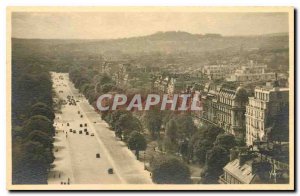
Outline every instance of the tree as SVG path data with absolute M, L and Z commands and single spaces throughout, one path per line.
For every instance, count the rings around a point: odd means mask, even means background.
M 225 133 L 221 133 L 223 134 L 219 134 L 216 139 L 215 144 L 216 145 L 218 145 L 226 149 L 227 150 L 229 150 L 235 146 L 236 146 L 236 142 L 235 137 L 231 134 Z
M 113 83 L 106 83 L 102 85 L 101 86 L 101 91 L 103 94 L 107 93 L 111 91 L 115 88 L 115 84 Z
M 173 111 L 167 110 L 163 110 L 165 111 L 161 111 L 162 118 L 162 122 L 163 126 L 166 126 L 169 121 L 174 117 L 174 115 Z
M 13 140 L 19 139 L 23 139 L 21 138 L 23 135 L 23 127 L 21 126 L 13 126 L 12 129 L 12 136 Z
M 142 129 L 142 125 L 139 120 L 130 113 L 125 113 L 121 115 L 120 116 L 116 122 L 115 125 L 115 129 L 117 136 L 118 136 L 122 139 L 127 140 L 131 132 L 135 131 L 140 132 Z
M 54 139 L 51 137 L 50 137 L 44 132 L 37 130 L 35 130 L 30 133 L 29 134 L 25 139 L 26 142 L 32 141 L 35 142 L 39 142 L 45 147 L 43 148 L 48 148 L 52 150 L 53 148 L 53 143 Z
M 235 138 L 235 142 L 237 146 L 241 147 L 245 147 L 246 145 L 245 139 L 243 138 Z
M 151 163 L 150 164 L 152 168 L 152 181 L 158 184 L 187 184 L 191 183 L 191 178 L 190 180 L 191 175 L 189 169 L 186 164 L 185 164 L 181 161 L 175 158 L 162 156 L 163 157 L 155 157 Z
M 194 144 L 192 148 L 192 156 L 194 159 L 194 161 L 198 162 L 200 164 L 204 164 L 206 160 L 206 155 L 209 150 L 213 147 L 213 144 L 209 141 L 205 139 L 199 139 L 201 140 L 197 140 Z
M 212 149 L 207 152 L 207 158 L 206 160 L 204 172 L 202 176 L 203 178 L 203 183 L 209 183 L 207 184 L 216 183 L 219 177 L 223 172 L 223 167 L 228 163 L 229 159 L 229 153 L 225 148 L 218 146 L 214 146 Z
M 212 142 L 213 143 L 216 139 L 216 138 L 220 133 L 224 133 L 225 132 L 222 128 L 210 125 L 209 126 L 205 126 L 201 128 L 200 127 L 200 132 L 202 132 L 203 138 L 207 139 L 207 140 Z
M 164 151 L 168 153 L 169 153 L 173 154 L 178 152 L 179 148 L 178 143 L 175 142 L 175 143 L 172 142 L 169 137 L 165 136 L 163 140 L 163 146 L 162 146 Z
M 260 161 L 254 160 L 252 164 L 253 173 L 256 173 L 260 178 L 261 179 L 265 182 L 266 182 L 270 180 L 269 176 L 270 178 L 270 173 L 272 169 L 272 164 L 270 162 L 266 161 Z
M 20 152 L 21 157 L 16 164 L 18 164 L 18 172 L 17 176 L 21 179 L 16 180 L 21 184 L 46 184 L 47 182 L 48 173 L 50 166 L 50 164 L 54 161 L 54 157 L 51 149 L 47 148 L 44 147 L 41 143 L 34 141 L 29 141 L 24 143 L 23 143 L 21 147 L 21 154 Z
M 116 123 L 119 119 L 121 115 L 126 114 L 131 115 L 129 111 L 123 110 L 116 110 L 112 112 L 110 116 L 109 114 L 108 122 L 110 126 L 114 129 L 116 128 Z
M 107 74 L 106 73 L 102 75 L 101 74 L 100 80 L 101 81 L 99 81 L 101 85 L 107 84 L 110 83 L 114 84 L 115 83 L 111 77 Z
M 51 108 L 46 104 L 41 102 L 37 102 L 37 103 L 31 106 L 30 112 L 30 116 L 40 115 L 45 116 L 52 121 L 54 120 L 55 116 L 54 112 L 53 112 L 52 108 Z
M 197 128 L 194 123 L 193 119 L 190 115 L 186 114 L 182 114 L 184 115 L 179 115 L 176 119 L 176 121 L 178 129 L 178 136 L 180 139 L 184 139 L 189 138 L 196 132 Z
M 36 115 L 34 116 L 33 116 L 25 122 L 25 124 L 23 128 L 24 136 L 25 136 L 29 135 L 32 131 L 36 130 L 40 130 L 44 132 L 49 136 L 53 136 L 54 134 L 54 128 L 52 122 L 47 117 L 40 115 Z
M 189 147 L 188 149 L 189 141 L 186 139 L 184 139 L 184 140 L 180 142 L 179 147 L 179 152 L 182 156 L 184 161 L 190 162 L 189 161 L 190 156 L 189 151 Z
M 176 121 L 172 119 L 167 123 L 166 127 L 165 134 L 163 142 L 163 146 L 165 151 L 168 152 L 173 153 L 177 153 L 179 149 L 179 146 L 177 138 L 178 131 L 176 122 L 174 122 Z
M 135 150 L 135 153 L 138 160 L 139 160 L 139 151 L 145 150 L 147 146 L 147 144 L 146 140 L 142 134 L 136 131 L 135 131 L 130 134 L 130 135 L 127 143 L 129 148 L 132 150 Z
M 148 130 L 150 131 L 152 139 L 155 139 L 157 136 L 159 139 L 160 135 L 160 131 L 162 123 L 161 112 L 155 108 L 154 109 L 147 111 L 144 117 L 145 124 Z
M 172 143 L 176 143 L 177 139 L 177 134 L 178 130 L 177 125 L 175 121 L 175 120 L 172 119 L 167 123 L 166 128 L 166 135 L 170 140 Z
M 34 55 L 23 52 L 16 55 L 14 50 L 12 61 L 14 62 L 12 68 L 12 144 L 12 158 L 13 166 L 12 175 L 14 184 L 46 184 L 50 165 L 53 162 L 54 158 L 52 150 L 53 146 L 52 144 L 53 140 L 52 137 L 54 133 L 53 121 L 55 117 L 53 111 L 53 94 L 51 77 L 49 71 L 48 66 L 45 66 L 45 62 L 49 63 L 47 58 Z
M 208 151 L 212 148 L 218 134 L 223 133 L 223 129 L 213 126 L 204 126 L 199 129 L 199 130 L 195 132 L 189 141 L 189 153 L 191 157 L 192 160 L 197 162 L 200 164 L 204 164 L 206 160 L 206 155 Z
M 47 148 L 44 148 L 43 144 L 39 142 L 33 141 L 29 141 L 24 143 L 24 149 L 26 149 L 27 157 L 28 158 L 27 161 L 32 163 L 34 162 L 37 164 L 41 164 L 41 166 L 46 166 L 44 167 L 49 168 L 49 163 L 51 163 L 54 161 L 54 157 L 52 152 L 51 149 Z

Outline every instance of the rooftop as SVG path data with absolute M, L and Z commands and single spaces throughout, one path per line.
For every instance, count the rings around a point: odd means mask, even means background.
M 252 174 L 252 170 L 251 163 L 249 162 L 247 162 L 241 166 L 240 167 L 239 160 L 240 159 L 235 159 L 227 164 L 223 169 L 227 172 L 229 173 L 237 179 L 243 183 L 248 184 L 250 184 L 253 179 L 255 176 L 255 174 Z

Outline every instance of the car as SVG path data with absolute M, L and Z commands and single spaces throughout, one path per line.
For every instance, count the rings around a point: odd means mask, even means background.
M 82 131 L 79 131 L 79 134 L 82 134 Z
M 67 123 L 67 127 L 68 126 L 71 124 Z
M 85 128 L 84 131 L 87 132 L 87 128 Z
M 85 123 L 84 126 L 87 127 L 87 123 Z
M 89 135 L 89 132 L 86 132 L 86 135 Z
M 109 168 L 108 170 L 108 174 L 113 174 L 114 173 L 113 168 Z
M 80 115 L 81 118 L 83 118 L 83 115 Z
M 76 133 L 76 130 L 74 130 L 73 133 Z
M 97 153 L 96 156 L 96 158 L 100 158 L 100 153 Z
M 82 124 L 80 124 L 80 127 L 82 127 Z
M 92 133 L 91 136 L 94 136 L 94 133 Z

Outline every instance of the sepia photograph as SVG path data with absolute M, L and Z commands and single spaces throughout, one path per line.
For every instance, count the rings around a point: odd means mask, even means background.
M 294 152 L 294 7 L 7 7 L 7 14 L 7 154 L 7 190 L 294 190 L 295 175 Z

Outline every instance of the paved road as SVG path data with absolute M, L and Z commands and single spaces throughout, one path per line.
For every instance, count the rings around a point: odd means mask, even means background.
M 49 174 L 48 183 L 55 184 L 68 183 L 68 181 L 72 184 L 148 184 L 152 183 L 149 172 L 145 171 L 142 163 L 137 161 L 133 153 L 128 149 L 124 143 L 115 138 L 113 131 L 109 130 L 107 125 L 89 104 L 87 100 L 82 96 L 69 80 L 68 74 L 62 73 L 52 73 L 52 76 L 54 89 L 59 97 L 64 100 L 67 100 L 67 96 L 73 96 L 74 100 L 77 101 L 76 105 L 63 105 L 61 114 L 57 114 L 54 123 L 58 132 L 55 137 L 54 148 L 54 153 L 56 158 L 54 162 L 54 167 Z M 114 168 L 114 174 L 108 174 L 107 169 Z M 100 153 L 100 158 L 96 158 L 96 153 Z M 76 133 L 70 132 L 70 129 L 76 130 Z M 85 134 L 84 129 L 87 129 L 88 135 Z M 81 123 L 84 127 L 79 127 Z M 79 134 L 80 130 L 84 133 Z M 83 124 L 87 124 L 86 128 Z

